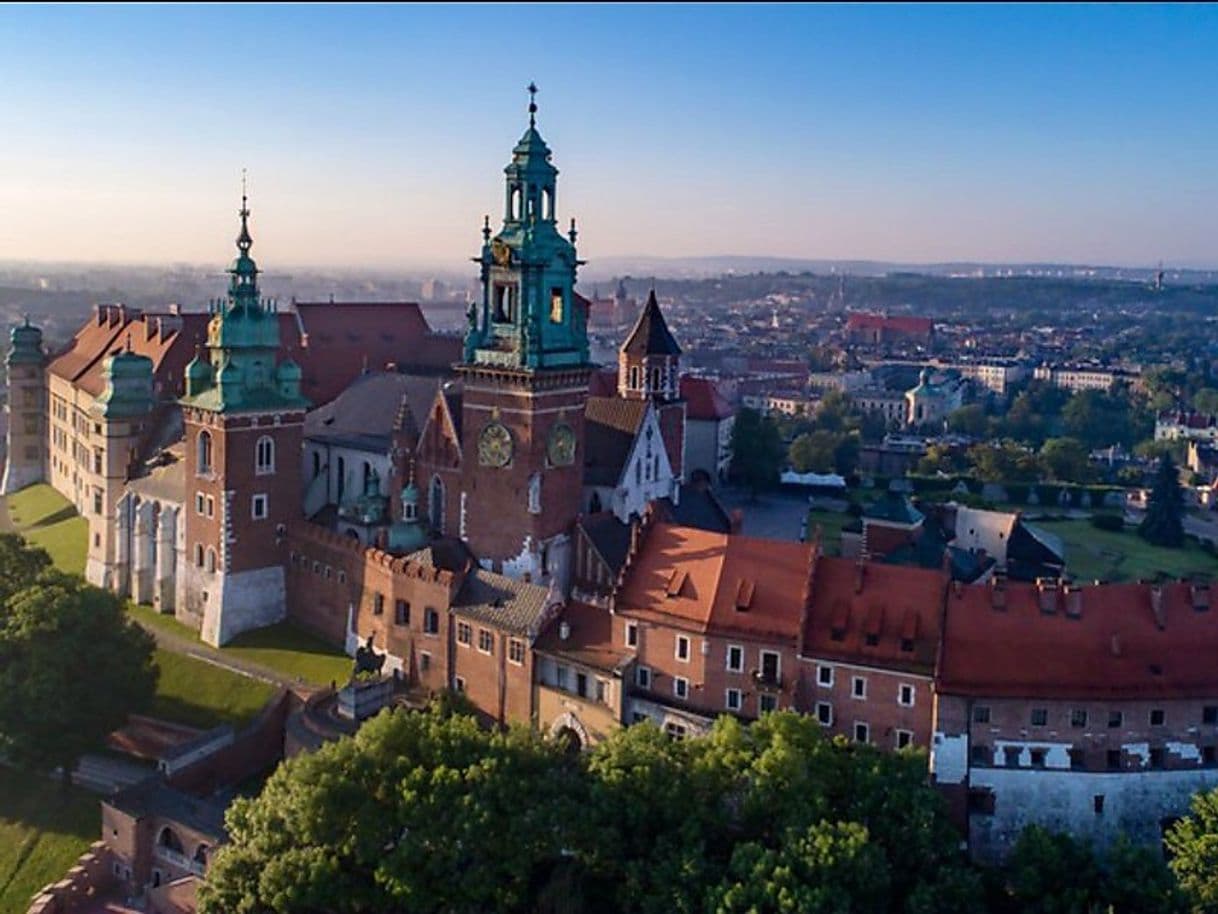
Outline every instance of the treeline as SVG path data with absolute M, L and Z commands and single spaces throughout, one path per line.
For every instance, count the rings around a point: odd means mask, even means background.
M 227 815 L 228 844 L 218 851 L 199 894 L 202 914 L 433 912 L 562 912 L 568 914 L 787 912 L 791 914 L 1036 912 L 1140 914 L 1210 910 L 1213 894 L 1217 799 L 1200 799 L 1198 813 L 1171 832 L 1175 858 L 1170 869 L 1155 850 L 1120 842 L 1102 858 L 1066 837 L 1028 829 L 1003 870 L 983 870 L 968 863 L 939 794 L 926 783 L 926 756 L 920 751 L 889 752 L 824 736 L 815 720 L 789 711 L 769 714 L 749 726 L 725 715 L 703 737 L 676 741 L 648 722 L 618 731 L 588 752 L 573 754 L 528 728 L 486 731 L 448 701 L 422 712 L 384 711 L 349 737 L 283 763 L 256 798 L 235 800 Z

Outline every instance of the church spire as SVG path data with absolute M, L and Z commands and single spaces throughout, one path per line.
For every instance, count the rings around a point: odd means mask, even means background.
M 258 269 L 249 252 L 252 246 L 252 239 L 249 229 L 249 211 L 245 169 L 242 169 L 242 194 L 239 215 L 241 222 L 240 232 L 236 240 L 238 255 L 229 270 L 231 276 L 229 292 L 230 306 L 234 308 L 242 307 L 252 310 L 260 307 L 257 280 Z
M 535 83 L 531 81 L 527 89 L 530 96 L 530 102 L 528 107 L 530 126 L 531 128 L 535 127 L 535 116 L 538 109 L 535 100 L 536 94 L 539 90 Z

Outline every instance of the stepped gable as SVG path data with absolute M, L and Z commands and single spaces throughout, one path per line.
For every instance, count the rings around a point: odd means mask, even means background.
M 1139 582 L 1081 586 L 998 581 L 989 584 L 955 587 L 947 598 L 943 656 L 939 672 L 939 690 L 948 694 L 1055 699 L 1096 699 L 1211 698 L 1218 690 L 1218 630 L 1214 616 L 1218 609 L 1209 585 L 1176 581 L 1158 585 Z
M 940 637 L 942 611 L 948 579 L 944 571 L 857 561 L 820 555 L 807 586 L 808 613 L 802 636 L 802 655 L 930 674 L 934 670 Z
M 316 404 L 323 404 L 335 398 L 365 370 L 381 371 L 391 364 L 403 370 L 444 375 L 461 356 L 461 340 L 458 336 L 438 333 L 432 330 L 416 302 L 294 302 L 295 315 L 285 315 L 292 323 L 291 332 L 282 334 L 287 354 L 302 368 L 302 393 Z
M 624 568 L 623 579 L 615 604 L 617 610 L 659 622 L 675 616 L 702 631 L 738 633 L 759 638 L 775 637 L 795 640 L 799 636 L 803 594 L 813 547 L 806 544 L 716 533 L 655 521 Z
M 104 391 L 103 362 L 108 355 L 127 349 L 152 360 L 155 381 L 166 396 L 175 396 L 181 392 L 185 364 L 193 357 L 195 347 L 205 339 L 209 313 L 183 313 L 172 310 L 161 312 L 148 312 L 118 304 L 95 305 L 93 317 L 80 327 L 71 341 L 49 360 L 48 369 L 51 373 L 72 383 L 92 396 L 99 396 Z

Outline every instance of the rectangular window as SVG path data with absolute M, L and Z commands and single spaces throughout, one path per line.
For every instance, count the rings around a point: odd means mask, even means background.
M 866 700 L 867 682 L 866 677 L 860 677 L 856 676 L 852 678 L 852 697 L 856 699 Z
M 831 726 L 833 722 L 832 704 L 828 702 L 818 702 L 816 705 L 816 717 L 819 723 L 824 726 Z
M 898 690 L 898 703 L 904 707 L 913 707 L 915 702 L 915 691 L 913 686 L 908 684 L 900 684 Z
M 101 450 L 95 448 L 93 452 L 93 472 L 100 475 L 103 471 L 103 455 Z
M 989 706 L 975 706 L 973 710 L 973 723 L 989 723 L 991 718 Z
M 1012 768 L 1018 768 L 1020 763 L 1021 749 L 1017 747 L 1005 747 L 1003 751 L 1004 753 L 1004 761 L 1005 767 Z
M 596 679 L 596 702 L 604 704 L 609 704 L 610 698 L 610 687 L 608 681 L 601 679 Z
M 1071 726 L 1075 728 L 1086 728 L 1088 716 L 1086 710 L 1082 709 L 1074 709 L 1071 713 Z
M 674 739 L 680 740 L 685 738 L 687 734 L 687 728 L 683 725 L 671 722 L 665 723 L 665 731 L 667 735 Z
M 626 645 L 629 647 L 638 647 L 638 625 L 634 622 L 625 622 L 625 633 Z
M 1031 766 L 1035 768 L 1044 768 L 1046 763 L 1047 750 L 1040 748 L 1034 748 L 1030 750 Z
M 1106 765 L 1109 770 L 1120 770 L 1122 767 L 1122 754 L 1121 750 L 1108 750 L 1106 753 Z
M 255 520 L 266 519 L 268 511 L 268 500 L 267 495 L 263 494 L 253 495 L 252 502 L 252 518 Z
M 509 644 L 508 660 L 514 664 L 519 665 L 524 665 L 525 650 L 523 641 L 516 639 L 510 639 Z
M 478 649 L 480 652 L 488 655 L 493 653 L 493 635 L 489 630 L 483 629 L 479 629 L 478 638 Z
M 777 686 L 781 684 L 780 671 L 780 655 L 776 652 L 764 650 L 760 651 L 761 675 L 763 681 L 769 684 Z
M 456 626 L 457 642 L 462 645 L 469 646 L 472 644 L 472 627 L 469 623 L 463 622 L 458 622 Z
M 1119 711 L 1110 711 L 1108 718 L 1108 728 L 1120 728 L 1123 724 L 1123 713 Z
M 586 673 L 577 671 L 576 676 L 576 693 L 580 698 L 588 698 L 588 678 Z
M 1149 716 L 1149 720 L 1150 726 L 1163 726 L 1165 723 L 1165 711 L 1162 709 L 1151 709 Z
M 690 655 L 690 638 L 679 634 L 676 639 L 675 648 L 675 658 L 682 661 L 688 662 Z
M 1105 795 L 1093 795 L 1093 807 L 1095 814 L 1103 814 Z
M 907 747 L 913 744 L 913 732 L 899 729 L 895 731 L 896 737 L 896 748 L 899 750 Z
M 727 649 L 727 663 L 726 667 L 729 672 L 742 672 L 744 668 L 744 650 L 742 646 L 736 645 L 729 645 Z
M 639 688 L 647 690 L 651 689 L 651 670 L 647 667 L 641 666 L 636 669 L 636 683 Z
M 1030 718 L 1032 726 L 1045 726 L 1047 723 L 1047 709 L 1043 708 L 1034 708 L 1031 712 Z
M 466 682 L 464 678 L 460 676 L 455 676 L 455 691 L 459 693 L 464 693 L 466 689 Z
M 817 670 L 817 682 L 819 686 L 829 688 L 833 686 L 834 682 L 834 670 L 832 666 L 824 665 L 818 665 Z
M 563 304 L 563 289 L 555 287 L 551 289 L 550 323 L 562 323 L 564 311 Z
M 559 665 L 556 669 L 556 683 L 558 687 L 564 691 L 569 691 L 569 668 L 565 666 Z
M 205 498 L 202 492 L 196 494 L 196 511 L 198 515 L 203 516 L 206 514 L 205 507 Z
M 686 699 L 688 695 L 689 681 L 683 677 L 674 677 L 673 686 L 673 692 L 675 697 L 679 699 Z
M 1202 723 L 1208 725 L 1218 724 L 1218 706 L 1204 706 L 1202 713 Z
M 425 609 L 424 626 L 424 633 L 429 634 L 438 634 L 439 628 L 439 614 L 435 609 L 431 608 Z
M 854 725 L 853 735 L 855 741 L 864 744 L 869 742 L 869 724 L 857 721 Z
M 93 513 L 99 515 L 103 513 L 103 502 L 102 493 L 99 491 L 95 491 L 93 497 Z
M 408 625 L 410 621 L 410 607 L 408 602 L 398 599 L 395 603 L 395 624 L 400 625 Z M 340 582 L 344 579 L 340 575 Z
M 431 661 L 431 655 L 427 652 L 420 652 L 419 659 L 419 667 L 421 672 L 426 672 L 430 669 Z
M 769 693 L 764 693 L 759 696 L 759 712 L 764 713 L 774 711 L 777 707 L 777 697 Z
M 215 509 L 215 505 L 214 498 L 210 495 L 206 497 L 206 516 L 210 518 L 214 517 Z
M 731 711 L 739 711 L 741 708 L 741 693 L 740 689 L 730 688 L 726 690 L 725 707 Z
M 374 594 L 373 613 L 374 615 L 379 616 L 383 614 L 384 608 L 384 596 L 379 593 Z M 329 577 L 330 568 L 327 565 L 327 577 Z

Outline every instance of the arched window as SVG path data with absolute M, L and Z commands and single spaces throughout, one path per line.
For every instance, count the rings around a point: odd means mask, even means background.
M 211 573 L 215 573 L 217 566 L 217 557 L 214 548 L 209 547 L 206 552 L 206 570 Z
M 275 470 L 275 447 L 274 440 L 269 436 L 263 436 L 258 439 L 256 446 L 256 475 L 272 474 Z
M 554 218 L 553 211 L 553 201 L 552 192 L 549 188 L 545 188 L 542 193 L 543 211 L 543 218 L 546 220 L 551 220 Z
M 514 220 L 519 220 L 521 216 L 521 189 L 517 186 L 512 188 L 511 199 L 511 218 Z
M 433 477 L 431 484 L 428 503 L 429 515 L 429 522 L 434 532 L 439 533 L 444 533 L 444 520 L 445 512 L 444 508 L 445 494 L 444 484 L 438 475 Z
M 196 545 L 195 550 L 195 565 L 200 568 L 204 567 L 204 548 L 201 543 Z
M 197 472 L 200 474 L 208 474 L 212 472 L 213 457 L 212 442 L 211 434 L 205 430 L 201 430 L 198 435 L 197 442 Z
M 178 836 L 170 827 L 166 826 L 161 831 L 157 841 L 159 846 L 179 854 L 184 854 L 184 848 Z
M 633 390 L 638 390 L 640 387 L 640 369 L 637 365 L 630 367 L 629 376 L 629 388 Z

